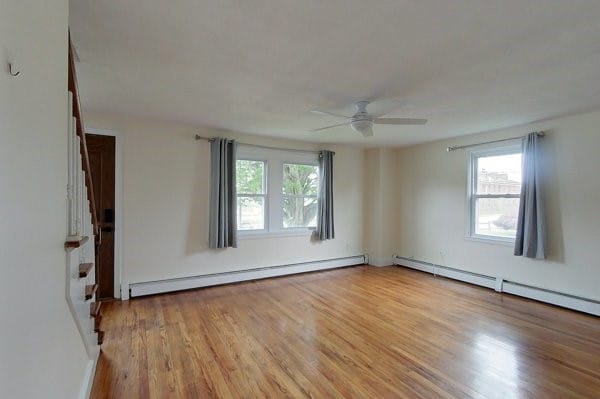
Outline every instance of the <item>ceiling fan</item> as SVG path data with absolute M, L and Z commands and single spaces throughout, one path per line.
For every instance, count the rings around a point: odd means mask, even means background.
M 370 102 L 368 101 L 359 101 L 354 104 L 356 109 L 355 115 L 351 116 L 340 115 L 328 112 L 316 110 L 312 110 L 313 113 L 334 116 L 340 118 L 350 119 L 350 121 L 342 123 L 311 130 L 312 132 L 316 132 L 336 127 L 349 125 L 356 131 L 360 133 L 365 137 L 373 136 L 373 124 L 396 125 L 422 125 L 427 123 L 427 119 L 397 118 L 382 118 L 382 116 L 386 114 L 377 115 L 368 113 L 366 108 Z

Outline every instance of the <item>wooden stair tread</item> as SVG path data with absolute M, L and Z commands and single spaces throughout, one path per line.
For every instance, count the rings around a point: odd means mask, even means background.
M 102 345 L 105 333 L 105 332 L 100 330 L 100 331 L 97 332 L 97 341 L 98 345 Z
M 90 303 L 90 317 L 94 318 L 99 316 L 100 314 L 100 310 L 102 303 L 103 302 L 98 301 L 96 302 L 94 302 Z
M 93 263 L 83 263 L 79 265 L 79 276 L 80 278 L 84 278 L 88 276 L 89 272 L 90 272 L 94 265 Z
M 85 244 L 89 239 L 89 237 L 88 236 L 84 236 L 78 241 L 66 241 L 64 245 L 66 247 L 65 248 L 69 249 L 78 248 Z
M 85 288 L 85 299 L 88 300 L 92 298 L 95 294 L 98 288 L 98 284 L 93 284 L 91 285 L 86 285 Z

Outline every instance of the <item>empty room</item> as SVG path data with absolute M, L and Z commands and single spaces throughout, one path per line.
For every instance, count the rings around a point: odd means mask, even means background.
M 600 39 L 600 2 L 593 0 L 398 0 L 394 1 L 322 0 L 175 0 L 0 0 L 0 226 L 0 399 L 273 398 L 370 398 L 445 399 L 600 398 Z

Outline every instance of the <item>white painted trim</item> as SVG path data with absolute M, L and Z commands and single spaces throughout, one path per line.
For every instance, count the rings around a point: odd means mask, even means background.
M 428 273 L 432 274 L 436 274 L 435 271 L 434 265 L 430 263 L 418 261 L 411 259 L 399 257 L 394 257 L 394 265 L 396 265 L 410 268 Z
M 504 279 L 501 277 L 497 277 L 496 279 L 496 283 L 494 288 L 496 292 L 501 292 L 503 291 Z
M 476 196 L 474 192 L 477 186 L 476 177 L 477 179 L 477 165 L 476 160 L 482 157 L 522 153 L 521 145 L 522 141 L 520 137 L 513 140 L 509 140 L 498 143 L 489 143 L 466 150 L 468 162 L 467 197 L 467 210 L 466 214 L 467 218 L 465 238 L 475 241 L 485 242 L 491 244 L 514 246 L 515 239 L 497 236 L 476 234 L 475 221 L 476 217 L 475 210 Z
M 563 307 L 598 316 L 600 316 L 600 302 L 585 298 L 578 297 L 567 294 L 561 293 L 540 288 L 533 287 L 512 282 L 505 281 L 502 288 L 503 292 L 512 294 Z
M 91 246 L 90 251 L 93 258 L 93 240 L 88 240 L 83 247 L 73 248 L 66 253 L 66 282 L 65 286 L 66 290 L 66 300 L 71 313 L 89 358 L 92 359 L 98 354 L 97 337 L 93 330 L 93 322 L 91 322 L 89 312 L 89 302 L 84 300 L 84 289 L 86 284 L 90 284 L 94 282 L 94 274 L 93 270 L 86 278 L 79 278 L 79 265 L 81 262 L 81 254 L 85 246 Z
M 89 361 L 86 367 L 83 378 L 82 383 L 78 397 L 80 399 L 88 399 L 90 396 L 97 364 L 100 351 L 94 358 Z
M 122 282 L 121 287 L 121 293 L 120 291 L 121 296 L 121 300 L 129 300 L 130 298 L 130 287 L 128 282 Z
M 600 301 L 576 296 L 531 286 L 509 281 L 502 277 L 493 277 L 438 265 L 427 262 L 397 256 L 393 259 L 395 265 L 406 267 L 449 278 L 489 288 L 501 293 L 503 292 L 524 297 L 570 309 L 598 316 L 600 316 Z
M 470 236 L 466 235 L 464 240 L 482 243 L 492 245 L 494 245 L 499 246 L 497 245 L 513 248 L 515 243 L 514 239 L 510 241 L 506 240 L 502 240 L 494 238 L 486 238 L 486 236 L 482 235 L 478 235 Z
M 256 230 L 238 230 L 238 237 L 241 239 L 256 239 L 289 236 L 300 234 L 309 236 L 313 233 L 310 231 L 311 227 L 292 229 L 284 229 L 283 222 L 282 206 L 283 200 L 282 188 L 283 182 L 283 164 L 290 163 L 308 165 L 318 167 L 319 156 L 317 151 L 302 152 L 280 149 L 282 150 L 240 144 L 237 151 L 237 160 L 251 160 L 265 162 L 265 171 L 264 182 L 266 191 L 264 195 L 260 195 L 265 200 L 264 219 L 264 229 Z
M 431 263 L 396 256 L 394 260 L 394 264 L 407 267 L 437 275 L 489 288 L 494 289 L 496 285 L 495 278 L 488 276 L 455 269 Z
M 305 229 L 294 229 L 274 231 L 269 232 L 265 230 L 251 231 L 238 230 L 238 240 L 247 240 L 269 238 L 301 237 L 310 237 L 316 229 L 312 228 L 307 228 Z
M 308 262 L 287 265 L 283 265 L 231 272 L 212 274 L 156 281 L 134 283 L 129 285 L 131 297 L 183 290 L 244 281 L 262 279 L 272 277 L 343 267 L 347 266 L 363 264 L 365 259 L 364 254 L 355 256 Z
M 123 216 L 122 212 L 123 196 L 123 136 L 118 132 L 112 130 L 95 128 L 86 128 L 86 133 L 98 135 L 109 136 L 115 137 L 115 216 L 114 249 L 114 280 L 113 295 L 117 298 L 121 298 L 122 262 L 122 231 Z

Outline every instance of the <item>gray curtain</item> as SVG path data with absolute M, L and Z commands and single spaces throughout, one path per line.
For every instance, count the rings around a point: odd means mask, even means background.
M 543 197 L 541 182 L 541 151 L 540 144 L 542 134 L 535 132 L 527 135 L 523 141 L 522 182 L 517 230 L 514 251 L 514 255 L 540 259 L 546 258 L 546 230 Z
M 211 143 L 210 197 L 209 244 L 209 248 L 218 248 L 237 247 L 236 194 L 236 156 L 237 144 L 235 141 L 221 138 L 215 138 Z
M 334 153 L 330 151 L 321 151 L 319 164 L 320 172 L 320 177 L 318 199 L 317 236 L 319 240 L 335 239 L 334 220 L 333 180 L 333 159 Z

